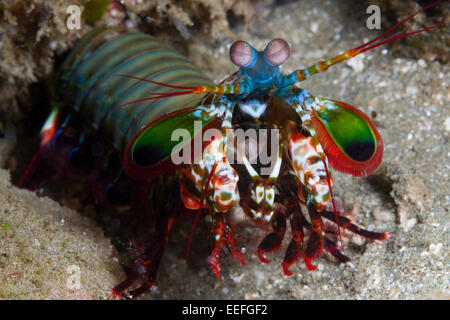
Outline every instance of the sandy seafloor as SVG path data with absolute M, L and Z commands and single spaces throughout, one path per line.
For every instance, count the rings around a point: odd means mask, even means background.
M 334 67 L 324 74 L 314 76 L 302 86 L 315 95 L 344 101 L 361 108 L 373 118 L 384 140 L 385 150 L 382 166 L 371 177 L 355 178 L 334 172 L 334 194 L 353 208 L 355 222 L 370 229 L 392 233 L 392 238 L 381 243 L 368 243 L 356 237 L 350 239 L 345 252 L 353 259 L 345 265 L 337 265 L 333 259 L 326 256 L 316 260 L 319 266 L 317 271 L 309 272 L 302 263 L 292 266 L 293 276 L 285 277 L 280 266 L 284 251 L 271 255 L 272 263 L 262 264 L 254 253 L 263 234 L 245 221 L 238 225 L 240 244 L 246 248 L 245 267 L 227 257 L 223 258 L 222 279 L 216 279 L 206 260 L 207 252 L 204 235 L 208 226 L 204 221 L 198 227 L 188 261 L 182 259 L 190 224 L 172 238 L 161 265 L 157 283 L 142 299 L 431 299 L 450 299 L 449 224 L 449 149 L 450 117 L 449 65 L 432 60 L 409 58 L 382 47 Z M 26 190 L 20 190 L 10 184 L 8 172 L 2 169 L 0 180 L 0 299 L 103 299 L 110 294 L 109 289 L 124 278 L 117 252 L 101 228 L 94 221 L 60 205 L 53 200 Z M 256 15 L 245 25 L 232 26 L 235 37 L 245 39 L 257 48 L 263 48 L 271 38 L 282 37 L 291 44 L 291 57 L 281 69 L 290 71 L 336 55 L 378 34 L 364 27 L 364 11 L 350 15 L 351 8 L 336 5 L 336 1 L 287 1 L 278 6 L 256 5 Z M 227 52 L 232 39 L 214 44 L 203 45 L 201 39 L 195 39 L 189 49 L 189 58 L 217 81 L 236 69 L 227 59 Z M 69 290 L 67 283 L 69 275 L 67 269 L 71 264 L 80 267 L 81 289 Z

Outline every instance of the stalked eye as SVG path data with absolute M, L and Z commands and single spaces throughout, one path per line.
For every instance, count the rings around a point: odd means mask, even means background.
M 278 38 L 269 42 L 265 49 L 265 56 L 267 61 L 271 64 L 275 66 L 277 66 L 283 64 L 289 57 L 290 53 L 290 49 L 288 44 L 285 40 Z
M 243 67 L 248 67 L 254 61 L 255 55 L 254 49 L 251 46 L 251 45 L 246 42 L 242 40 L 237 40 L 239 41 L 234 42 L 230 49 L 229 55 L 232 62 L 238 66 Z

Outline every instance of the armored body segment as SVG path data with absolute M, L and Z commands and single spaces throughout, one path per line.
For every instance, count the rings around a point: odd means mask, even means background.
M 128 102 L 147 98 L 149 92 L 157 93 L 175 91 L 171 88 L 120 76 L 127 75 L 147 79 L 171 85 L 189 86 L 212 85 L 212 81 L 208 78 L 183 56 L 155 38 L 144 33 L 130 32 L 115 28 L 109 29 L 100 28 L 92 31 L 83 38 L 77 45 L 61 66 L 53 92 L 54 99 L 58 106 L 79 112 L 92 128 L 96 130 L 118 150 L 124 150 L 127 144 L 132 140 L 142 127 L 171 112 L 199 105 L 202 97 L 198 95 L 189 95 L 170 97 L 158 100 L 152 100 L 120 107 Z

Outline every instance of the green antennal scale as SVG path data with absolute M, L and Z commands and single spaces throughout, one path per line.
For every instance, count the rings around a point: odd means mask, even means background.
M 324 99 L 320 99 L 322 103 L 320 110 L 314 110 L 311 118 L 320 143 L 324 149 L 330 163 L 335 169 L 347 173 L 357 176 L 363 176 L 372 173 L 379 165 L 382 159 L 383 151 L 383 141 L 378 131 L 370 118 L 358 109 L 346 103 Z

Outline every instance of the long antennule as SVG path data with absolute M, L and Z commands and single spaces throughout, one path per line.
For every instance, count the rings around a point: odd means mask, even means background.
M 334 213 L 338 228 L 338 233 L 341 246 L 341 249 L 344 253 L 344 248 L 343 244 L 342 237 L 340 229 L 340 226 L 338 222 L 339 221 L 334 199 L 334 195 L 333 194 L 331 185 L 330 180 L 328 168 L 325 160 L 323 158 L 322 161 L 324 165 L 326 173 L 327 183 L 329 188 L 330 196 L 333 208 Z
M 442 0 L 438 0 L 424 7 L 395 25 L 385 32 L 379 36 L 372 40 L 367 42 L 360 46 L 353 49 L 354 50 L 361 51 L 358 49 L 361 49 L 375 42 L 389 34 L 396 29 L 410 20 L 417 15 L 434 6 L 441 2 L 442 2 Z M 442 23 L 444 24 L 439 24 L 429 28 L 420 30 L 403 36 L 404 37 L 417 33 L 426 31 L 439 26 L 439 27 L 447 24 L 449 23 Z M 364 52 L 371 49 L 367 49 L 363 51 L 361 52 Z M 397 39 L 392 39 L 391 41 L 395 40 L 400 38 L 395 38 Z M 382 43 L 378 45 L 385 44 L 383 43 Z
M 115 112 L 124 107 L 133 104 L 153 100 L 162 99 L 175 96 L 194 94 L 198 94 L 213 93 L 218 95 L 229 94 L 249 94 L 253 89 L 253 83 L 248 79 L 242 79 L 235 83 L 220 84 L 212 86 L 181 86 L 168 84 L 134 76 L 118 74 L 113 77 L 121 77 L 149 83 L 181 91 L 163 92 L 162 93 L 148 92 L 151 96 L 146 98 L 140 99 L 125 103 L 114 108 L 110 113 Z
M 156 100 L 170 97 L 191 94 L 195 94 L 199 93 L 199 87 L 181 86 L 168 84 L 147 79 L 128 75 L 117 74 L 119 75 L 114 75 L 114 77 L 121 77 L 136 80 L 153 84 L 173 89 L 180 90 L 185 90 L 183 91 L 164 92 L 160 93 L 148 92 L 150 97 L 140 99 L 128 102 L 120 105 L 111 110 L 110 113 L 113 113 L 127 106 L 137 103 L 144 102 L 152 100 Z
M 339 55 L 330 59 L 316 63 L 306 68 L 296 70 L 287 76 L 282 78 L 278 85 L 280 89 L 305 80 L 315 74 L 327 71 L 329 67 L 352 58 L 364 52 L 368 51 L 377 47 L 393 41 L 437 28 L 449 25 L 448 22 L 437 24 L 436 25 L 412 32 L 406 33 L 408 27 L 405 27 L 402 31 L 387 38 L 388 39 L 380 40 L 387 36 L 393 31 L 406 23 L 418 14 L 443 1 L 442 0 L 438 0 L 424 7 L 395 25 L 385 32 L 374 39 L 367 42 L 357 47 L 350 49 Z
M 205 199 L 207 190 L 210 182 L 215 171 L 217 167 L 217 163 L 214 163 L 205 185 L 200 203 L 200 207 L 196 215 L 194 223 L 189 237 L 188 244 L 186 249 L 185 258 L 187 258 L 189 251 L 191 242 L 196 225 L 198 221 L 203 208 L 203 204 Z
M 113 113 L 127 106 L 137 103 L 153 100 L 163 99 L 164 98 L 176 96 L 191 94 L 192 94 L 196 93 L 193 91 L 177 91 L 177 92 L 157 93 L 152 93 L 150 92 L 148 93 L 154 96 L 132 101 L 118 106 L 111 110 L 110 113 Z
M 385 44 L 405 37 L 424 32 L 450 24 L 450 23 L 441 23 L 430 27 L 418 30 L 413 32 L 405 33 L 405 31 L 409 28 L 407 27 L 401 32 L 375 44 L 371 46 L 367 47 L 368 43 L 362 46 L 366 48 L 361 48 L 361 46 L 357 48 L 355 48 L 350 50 L 355 50 L 359 53 L 362 53 L 370 50 L 377 47 Z
M 117 74 L 119 75 L 114 75 L 114 77 L 122 77 L 136 80 L 149 83 L 158 85 L 170 88 L 179 89 L 191 90 L 195 89 L 195 87 L 183 86 L 172 85 L 164 83 L 151 80 L 143 78 L 127 75 Z

